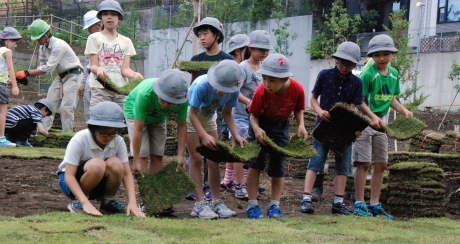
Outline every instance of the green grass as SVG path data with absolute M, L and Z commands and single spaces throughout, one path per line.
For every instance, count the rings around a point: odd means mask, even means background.
M 424 122 L 414 117 L 409 117 L 407 118 L 403 116 L 398 116 L 397 119 L 391 122 L 387 125 L 382 126 L 387 132 L 389 136 L 394 138 L 398 140 L 406 140 L 411 138 L 422 132 L 427 126 Z
M 0 152 L 0 156 L 3 158 L 4 157 L 24 158 L 43 158 L 62 159 L 64 158 L 65 150 L 64 148 L 45 148 L 47 149 L 42 148 L 16 147 L 13 147 L 9 148 L 2 148 Z
M 288 143 L 284 148 L 279 146 L 274 142 L 267 136 L 264 137 L 264 141 L 266 144 L 266 146 L 270 148 L 270 149 L 287 156 L 289 157 L 298 158 L 302 158 L 307 159 L 315 155 L 316 155 L 316 150 L 310 145 L 305 141 L 304 142 L 303 137 L 292 136 L 291 140 Z
M 111 80 L 108 76 L 106 76 L 106 80 L 104 81 L 97 79 L 103 86 L 106 89 L 122 95 L 128 95 L 130 91 L 132 91 L 137 85 L 143 81 L 143 80 L 139 78 L 131 80 L 124 86 L 120 87 L 118 86 L 114 83 Z
M 0 237 L 3 243 L 304 243 L 308 242 L 317 243 L 368 243 L 372 242 L 385 243 L 458 243 L 458 222 L 445 218 L 434 219 L 426 218 L 413 219 L 408 221 L 390 221 L 380 218 L 365 218 L 354 216 L 326 216 L 310 215 L 303 217 L 276 219 L 250 220 L 233 218 L 225 220 L 211 220 L 189 219 L 184 220 L 147 218 L 141 219 L 125 216 L 121 214 L 96 218 L 84 214 L 55 213 L 19 218 L 0 216 Z
M 198 71 L 209 70 L 209 68 L 213 65 L 217 63 L 218 62 L 212 61 L 188 61 L 180 60 L 178 63 L 178 69 L 185 71 L 191 72 L 192 71 Z
M 244 148 L 242 148 L 238 145 L 232 148 L 230 142 L 226 141 L 218 140 L 216 143 L 218 147 L 217 151 L 212 150 L 203 145 L 201 145 L 196 148 L 197 152 L 198 152 L 207 158 L 215 162 L 246 162 L 256 157 L 260 150 L 260 146 L 255 142 L 250 142 L 245 144 Z

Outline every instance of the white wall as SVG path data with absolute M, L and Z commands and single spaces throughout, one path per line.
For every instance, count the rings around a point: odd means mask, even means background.
M 150 38 L 155 41 L 149 47 L 149 51 L 148 59 L 144 62 L 145 78 L 158 77 L 164 69 L 170 68 L 175 56 L 176 50 L 178 50 L 186 34 L 188 27 L 184 28 L 161 30 L 150 30 Z M 310 56 L 305 53 L 304 45 L 311 39 L 312 29 L 312 16 L 298 16 L 296 17 L 284 18 L 281 22 L 281 24 L 289 20 L 291 24 L 287 30 L 292 33 L 297 32 L 299 37 L 291 43 L 290 51 L 294 54 L 289 58 L 291 65 L 291 70 L 294 75 L 294 79 L 298 81 L 305 87 L 309 87 L 310 68 Z M 276 39 L 273 33 L 273 29 L 279 28 L 274 20 L 268 20 L 264 23 L 257 23 L 255 27 L 251 29 L 246 23 L 241 23 L 225 24 L 224 27 L 229 29 L 224 32 L 229 34 L 231 29 L 235 33 L 244 33 L 249 34 L 252 30 L 261 29 L 268 31 L 271 36 L 271 43 L 274 48 L 276 43 Z M 192 56 L 192 47 L 191 43 L 193 32 L 191 32 L 178 60 L 189 60 Z M 226 50 L 227 48 L 226 42 L 221 49 Z M 227 36 L 224 40 L 228 40 Z
M 452 99 L 455 97 L 456 91 L 454 88 L 455 84 L 460 83 L 460 81 L 452 81 L 447 78 L 448 73 L 451 71 L 451 65 L 454 59 L 459 63 L 460 61 L 460 52 L 446 52 L 442 53 L 420 53 L 419 70 L 417 85 L 419 86 L 423 86 L 419 92 L 421 92 L 426 95 L 430 94 L 429 98 L 420 106 L 430 106 L 435 107 L 440 106 L 440 110 L 447 110 L 448 106 L 452 103 Z M 305 92 L 308 93 L 308 98 L 309 98 L 319 71 L 323 69 L 329 68 L 334 66 L 334 61 L 329 59 L 330 65 L 327 60 L 312 60 L 310 68 L 310 80 L 308 88 Z M 457 97 L 451 110 L 457 112 L 460 108 L 460 96 Z M 416 56 L 414 54 L 414 65 Z M 364 56 L 361 61 L 366 60 Z M 310 106 L 309 101 L 307 106 Z M 423 107 L 418 108 L 423 110 Z

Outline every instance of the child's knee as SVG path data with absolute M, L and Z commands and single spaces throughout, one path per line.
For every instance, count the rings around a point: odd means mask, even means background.
M 112 172 L 123 173 L 124 171 L 124 166 L 122 161 L 117 157 L 111 157 L 105 161 L 106 169 Z
M 368 171 L 370 167 L 370 163 L 355 162 L 355 165 L 359 171 L 359 169 L 363 170 Z
M 98 158 L 95 158 L 88 160 L 84 166 L 84 168 L 85 172 L 89 172 L 99 174 L 104 174 L 106 167 L 106 166 L 103 160 Z

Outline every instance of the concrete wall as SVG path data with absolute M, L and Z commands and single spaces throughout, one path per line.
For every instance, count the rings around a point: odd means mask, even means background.
M 457 91 L 454 88 L 455 84 L 459 83 L 460 81 L 452 81 L 447 78 L 448 73 L 451 71 L 451 65 L 453 60 L 457 60 L 457 63 L 460 62 L 460 52 L 445 52 L 443 53 L 424 53 L 420 54 L 419 71 L 417 85 L 423 86 L 419 92 L 430 95 L 426 101 L 421 105 L 435 107 L 440 106 L 440 110 L 446 110 L 451 103 Z M 335 63 L 334 60 L 311 60 L 310 65 L 309 87 L 305 91 L 308 95 L 308 99 L 309 99 L 317 76 L 320 70 L 332 67 L 334 67 Z M 460 96 L 458 96 L 454 102 L 454 105 L 451 110 L 456 111 L 460 110 Z M 364 62 L 365 58 L 364 56 L 360 62 Z M 405 89 L 405 87 L 401 85 L 401 90 Z M 414 54 L 414 67 L 416 57 Z M 309 100 L 307 104 L 310 106 Z M 423 110 L 423 107 L 418 108 Z
M 173 62 L 176 53 L 182 42 L 189 27 L 184 28 L 161 30 L 150 30 L 151 38 L 153 41 L 149 48 L 149 53 L 148 58 L 145 62 L 145 78 L 158 77 L 162 71 L 170 67 Z M 308 68 L 310 65 L 310 56 L 305 53 L 304 45 L 311 39 L 312 29 L 312 16 L 298 16 L 285 18 L 281 22 L 281 24 L 289 20 L 291 24 L 287 30 L 292 33 L 297 32 L 299 37 L 290 44 L 290 51 L 294 54 L 289 58 L 291 65 L 291 70 L 295 76 L 294 78 L 301 83 L 304 87 L 308 87 L 310 72 Z M 250 33 L 252 30 L 259 29 L 267 30 L 270 34 L 272 47 L 276 45 L 276 39 L 272 30 L 278 28 L 277 23 L 273 20 L 268 20 L 264 23 L 257 23 L 255 27 L 251 28 L 245 23 L 240 23 L 224 24 L 226 37 L 221 49 L 226 50 L 228 46 L 227 41 L 230 36 L 237 33 Z M 191 43 L 193 32 L 191 32 L 178 60 L 189 60 L 192 56 L 192 45 Z M 203 48 L 200 52 L 204 52 Z

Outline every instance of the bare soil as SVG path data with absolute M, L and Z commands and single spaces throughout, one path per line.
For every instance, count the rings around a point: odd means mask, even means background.
M 55 211 L 63 212 L 67 211 L 66 207 L 70 202 L 60 190 L 55 173 L 61 160 L 49 159 L 34 159 L 0 158 L 0 215 L 19 217 Z M 284 217 L 304 216 L 298 211 L 303 190 L 304 180 L 287 176 L 280 207 L 283 212 Z M 334 193 L 332 181 L 326 181 L 322 201 L 314 204 L 316 215 L 331 215 L 331 204 Z M 36 85 L 32 84 L 26 87 L 20 87 L 21 93 L 19 98 L 11 98 L 10 105 L 32 104 L 46 95 L 39 96 Z M 245 218 L 244 209 L 248 206 L 246 202 L 235 198 L 232 194 L 224 192 L 221 197 L 229 208 L 237 212 L 237 218 Z M 194 201 L 184 200 L 175 205 L 175 213 L 164 217 L 181 219 L 191 218 L 190 214 Z M 436 130 L 444 114 L 436 112 L 424 112 L 414 115 L 427 123 L 429 129 Z M 264 210 L 270 204 L 270 178 L 262 174 L 260 184 L 268 189 L 261 195 L 260 204 Z M 75 132 L 85 128 L 82 103 L 80 99 L 75 115 Z M 458 124 L 460 120 L 460 113 L 450 113 L 446 118 L 441 130 L 453 130 L 454 124 Z M 119 190 L 117 198 L 123 203 L 127 203 L 126 195 L 123 187 Z M 448 189 L 456 189 L 460 186 L 447 186 Z M 346 198 L 346 203 L 351 205 L 350 201 Z M 460 209 L 458 201 L 455 205 Z M 221 173 L 225 172 L 222 167 Z M 98 206 L 97 202 L 93 203 Z

